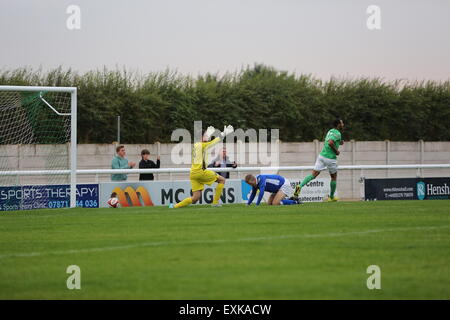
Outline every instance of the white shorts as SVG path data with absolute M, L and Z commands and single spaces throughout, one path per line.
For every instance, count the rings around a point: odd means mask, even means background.
M 330 172 L 328 173 L 333 174 L 337 173 L 338 168 L 337 161 L 336 159 L 330 159 L 319 155 L 316 160 L 316 162 L 314 168 L 315 171 L 322 171 L 326 169 Z
M 292 197 L 294 193 L 294 191 L 291 185 L 289 180 L 287 179 L 286 178 L 284 183 L 279 190 L 280 190 L 288 197 Z

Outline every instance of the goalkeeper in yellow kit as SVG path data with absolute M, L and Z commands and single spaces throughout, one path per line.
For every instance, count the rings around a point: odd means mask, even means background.
M 174 206 L 174 208 L 181 208 L 197 202 L 201 197 L 205 184 L 210 185 L 215 182 L 218 182 L 213 200 L 213 206 L 217 206 L 225 183 L 225 178 L 219 175 L 215 172 L 211 170 L 207 170 L 207 150 L 216 144 L 226 136 L 234 131 L 233 127 L 230 125 L 224 127 L 224 131 L 220 133 L 220 136 L 210 141 L 211 136 L 216 130 L 213 126 L 208 127 L 202 137 L 202 141 L 194 143 L 192 154 L 192 164 L 190 172 L 190 177 L 192 189 L 192 197 L 186 198 Z

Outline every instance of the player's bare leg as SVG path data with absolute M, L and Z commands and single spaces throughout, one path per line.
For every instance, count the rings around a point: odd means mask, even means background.
M 279 190 L 276 194 L 273 194 L 273 199 L 271 203 L 269 204 L 274 205 L 293 205 L 302 204 L 302 202 L 297 199 L 298 198 L 292 197 L 288 199 L 288 195 L 283 192 L 284 191 Z
M 217 175 L 217 178 L 215 182 L 217 182 L 218 183 L 215 190 L 215 194 L 213 200 L 213 206 L 220 206 L 219 203 L 220 197 L 222 194 L 222 193 L 226 179 L 223 177 L 219 175 Z
M 192 197 L 191 196 L 192 202 L 193 204 L 197 203 L 201 197 L 202 193 L 202 191 L 200 190 L 198 191 L 194 191 Z
M 275 195 L 276 194 L 272 193 L 269 198 L 267 202 L 268 205 L 272 205 L 273 203 L 274 197 L 275 199 Z
M 273 202 L 272 200 L 271 205 L 280 205 L 282 200 L 286 197 L 286 195 L 283 191 L 279 190 L 275 195 L 274 193 Z

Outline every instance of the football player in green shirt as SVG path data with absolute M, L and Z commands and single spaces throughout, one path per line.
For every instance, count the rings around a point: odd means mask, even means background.
M 330 186 L 330 194 L 328 200 L 330 202 L 339 200 L 334 195 L 336 190 L 337 170 L 338 169 L 337 162 L 337 157 L 339 154 L 339 146 L 343 144 L 341 133 L 344 127 L 344 122 L 340 119 L 334 121 L 333 124 L 334 128 L 330 129 L 325 137 L 324 146 L 317 158 L 314 168 L 311 174 L 309 175 L 295 188 L 294 197 L 298 197 L 302 187 L 318 176 L 323 169 L 328 169 L 331 177 Z

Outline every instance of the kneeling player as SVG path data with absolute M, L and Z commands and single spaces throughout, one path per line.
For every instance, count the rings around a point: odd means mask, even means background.
M 268 205 L 287 205 L 300 204 L 299 200 L 293 197 L 294 190 L 290 184 L 289 180 L 279 175 L 267 175 L 263 174 L 255 176 L 250 174 L 245 177 L 245 181 L 252 187 L 252 192 L 248 200 L 247 206 L 251 204 L 256 196 L 257 190 L 259 190 L 259 194 L 255 205 L 259 205 L 266 191 L 272 193 L 268 201 Z
M 186 198 L 174 206 L 170 205 L 171 208 L 179 208 L 194 204 L 200 199 L 205 185 L 210 185 L 215 182 L 218 182 L 213 200 L 213 206 L 220 206 L 219 201 L 225 182 L 225 178 L 219 175 L 214 171 L 206 169 L 207 157 L 207 149 L 208 149 L 217 143 L 227 135 L 234 131 L 233 127 L 230 125 L 224 127 L 224 131 L 220 135 L 220 136 L 210 141 L 211 136 L 216 130 L 214 127 L 210 126 L 203 135 L 201 141 L 195 143 L 192 152 L 192 165 L 190 171 L 190 177 L 193 196 Z

